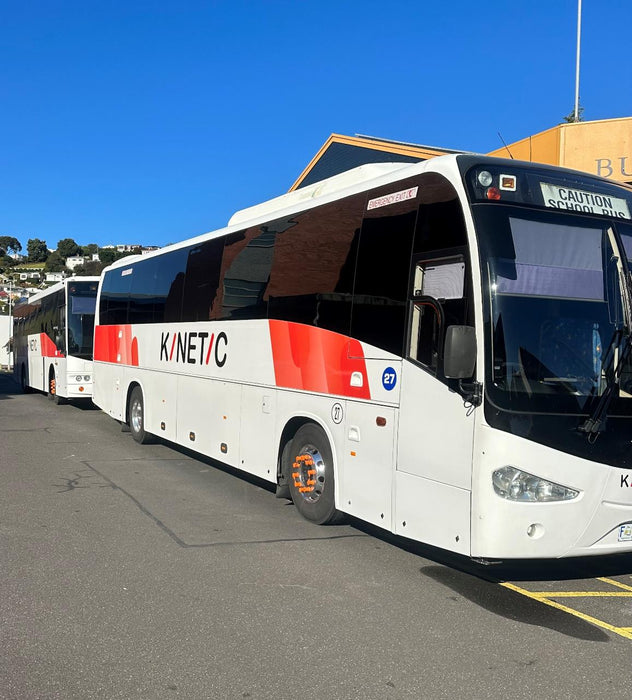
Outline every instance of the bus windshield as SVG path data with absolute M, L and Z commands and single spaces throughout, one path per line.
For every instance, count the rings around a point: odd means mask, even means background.
M 93 339 L 97 282 L 73 282 L 68 288 L 67 324 L 68 328 L 68 354 L 84 359 L 92 360 L 93 348 Z
M 629 298 L 621 257 L 632 257 L 632 227 L 623 220 L 496 204 L 475 205 L 474 210 L 487 280 L 488 352 L 487 388 L 492 401 L 505 409 L 530 412 L 587 413 L 612 381 L 616 370 L 619 375 L 619 388 L 612 406 L 617 413 L 632 414 L 632 368 L 628 360 L 618 368 L 631 332 Z

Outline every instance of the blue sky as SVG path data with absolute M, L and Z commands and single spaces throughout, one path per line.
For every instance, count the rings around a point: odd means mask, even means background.
M 498 134 L 508 143 L 557 125 L 574 106 L 577 0 L 463 1 L 338 2 L 115 0 L 0 0 L 0 235 L 43 239 L 53 249 L 61 238 L 73 238 L 80 244 L 136 243 L 160 246 L 224 226 L 233 212 L 285 192 L 332 132 L 369 135 L 449 148 L 486 152 L 502 146 Z M 581 83 L 581 103 L 587 120 L 632 116 L 632 66 L 629 52 L 632 11 L 631 0 L 583 0 Z

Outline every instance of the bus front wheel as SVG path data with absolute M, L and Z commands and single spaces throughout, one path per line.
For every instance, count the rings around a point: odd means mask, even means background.
M 287 452 L 287 461 L 285 467 L 291 498 L 296 507 L 304 518 L 317 524 L 332 524 L 339 521 L 342 516 L 335 508 L 333 458 L 329 442 L 322 428 L 312 423 L 302 425 L 296 433 Z
M 64 399 L 58 395 L 56 377 L 54 370 L 51 368 L 49 375 L 49 385 L 48 398 L 54 401 L 54 403 L 58 405 L 64 403 Z
M 148 444 L 153 442 L 153 435 L 144 430 L 144 399 L 142 390 L 139 386 L 135 386 L 130 395 L 128 407 L 128 418 L 130 431 L 134 440 L 140 444 Z

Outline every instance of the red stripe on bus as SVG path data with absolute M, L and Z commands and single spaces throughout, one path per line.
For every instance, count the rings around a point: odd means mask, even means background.
M 40 333 L 40 343 L 41 353 L 42 357 L 64 357 L 64 353 L 62 353 L 51 339 L 46 333 Z
M 132 327 L 129 325 L 113 325 L 111 326 L 96 326 L 95 331 L 94 360 L 116 364 L 121 364 L 134 366 L 138 366 L 139 362 L 138 353 L 138 343 L 137 338 L 132 336 Z
M 281 321 L 269 320 L 273 360 L 277 386 L 315 392 L 366 399 L 371 399 L 365 360 L 360 342 L 338 334 L 315 327 Z M 362 377 L 361 386 L 351 386 L 351 378 L 353 373 L 359 373 Z

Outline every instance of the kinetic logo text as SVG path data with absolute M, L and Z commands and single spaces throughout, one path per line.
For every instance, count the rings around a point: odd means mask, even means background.
M 178 332 L 173 333 L 164 331 L 161 335 L 160 356 L 160 361 L 204 365 L 208 365 L 212 362 L 218 367 L 223 367 L 227 359 L 227 351 L 228 339 L 226 333 L 222 332 L 218 334 L 205 332 Z

